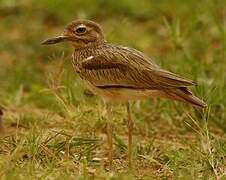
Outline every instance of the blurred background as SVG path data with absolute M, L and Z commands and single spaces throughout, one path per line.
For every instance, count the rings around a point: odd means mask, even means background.
M 66 141 L 65 134 L 70 134 L 70 138 L 81 137 L 89 140 L 100 139 L 105 132 L 105 120 L 102 116 L 101 100 L 97 97 L 92 97 L 84 93 L 85 89 L 75 73 L 73 72 L 70 61 L 73 48 L 65 44 L 48 47 L 39 45 L 44 39 L 61 33 L 66 25 L 71 21 L 79 18 L 92 20 L 97 22 L 102 26 L 107 41 L 132 47 L 144 52 L 162 67 L 180 75 L 197 81 L 198 85 L 192 89 L 196 95 L 205 100 L 210 105 L 207 110 L 201 111 L 179 103 L 166 100 L 150 100 L 134 103 L 134 116 L 136 120 L 135 135 L 135 158 L 139 164 L 144 163 L 130 176 L 147 177 L 221 177 L 225 174 L 226 132 L 226 37 L 226 1 L 220 0 L 189 0 L 185 1 L 177 0 L 166 1 L 142 0 L 123 0 L 119 1 L 109 0 L 75 0 L 71 1 L 57 0 L 0 0 L 0 107 L 4 112 L 3 121 L 5 136 L 1 141 L 0 154 L 1 166 L 7 170 L 1 170 L 5 177 L 17 177 L 18 173 L 22 177 L 26 177 L 26 170 L 22 170 L 22 166 L 30 168 L 30 176 L 34 179 L 41 171 L 41 167 L 49 167 L 45 161 L 39 162 L 41 156 L 58 163 L 52 166 L 49 176 L 57 176 L 53 172 L 60 169 L 71 175 L 78 172 L 82 178 L 90 175 L 89 171 L 80 171 L 80 165 L 74 165 L 76 170 L 70 170 L 71 164 L 58 167 L 59 163 L 58 160 L 53 160 L 51 155 L 45 154 L 37 146 L 36 153 L 27 147 L 44 142 L 40 140 L 55 134 L 50 130 L 65 131 L 64 135 L 49 144 L 44 144 L 54 153 L 59 150 L 59 144 Z M 115 158 L 124 159 L 120 163 L 124 164 L 126 144 L 126 125 L 123 119 L 125 114 L 123 106 L 117 105 L 115 109 L 114 123 L 118 125 L 115 129 Z M 92 150 L 83 152 L 83 146 L 70 145 L 73 147 L 69 154 L 69 161 L 75 161 L 71 155 L 75 152 L 82 152 L 82 156 L 89 157 L 85 165 L 96 170 L 92 175 L 103 177 L 107 176 L 101 165 L 92 165 L 92 159 L 97 155 L 103 159 L 106 155 L 106 149 L 101 149 L 98 143 Z M 5 166 L 9 156 L 13 161 Z M 116 173 L 118 177 L 126 175 Z M 41 166 L 36 169 L 34 164 Z M 85 139 L 79 139 L 80 144 Z M 41 177 L 46 177 L 43 171 Z M 62 157 L 62 153 L 55 156 Z M 79 159 L 75 162 L 83 163 Z M 34 162 L 33 166 L 27 162 Z M 126 169 L 124 165 L 118 167 Z M 16 157 L 11 154 L 18 153 Z M 19 161 L 23 165 L 18 165 Z M 7 154 L 8 158 L 3 155 Z

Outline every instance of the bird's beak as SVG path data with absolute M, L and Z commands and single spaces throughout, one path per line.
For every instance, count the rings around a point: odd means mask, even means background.
M 64 35 L 60 35 L 55 37 L 49 38 L 40 43 L 43 45 L 49 45 L 59 43 L 65 41 L 67 38 L 68 37 Z

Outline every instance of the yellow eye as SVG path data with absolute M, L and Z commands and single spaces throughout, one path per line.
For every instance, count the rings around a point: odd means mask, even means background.
M 86 31 L 86 27 L 79 27 L 75 30 L 76 32 L 76 33 L 80 34 L 84 34 Z

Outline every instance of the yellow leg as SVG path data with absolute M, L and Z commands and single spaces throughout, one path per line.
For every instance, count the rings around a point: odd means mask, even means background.
M 105 107 L 107 112 L 107 132 L 108 148 L 108 156 L 109 166 L 109 170 L 112 170 L 113 158 L 113 126 L 111 121 L 112 119 L 111 120 L 112 115 L 111 117 L 112 110 L 110 106 L 110 105 L 105 103 Z
M 128 117 L 128 123 L 127 121 L 128 125 L 127 123 L 128 127 L 128 154 L 129 168 L 132 168 L 132 141 L 133 125 L 133 121 L 131 117 L 130 105 L 128 101 L 126 104 Z

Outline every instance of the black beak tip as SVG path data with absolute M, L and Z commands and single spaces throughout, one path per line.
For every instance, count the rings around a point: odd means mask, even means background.
M 51 38 L 47 39 L 41 42 L 41 45 L 48 45 L 55 44 L 59 42 L 56 38 Z
M 45 40 L 41 42 L 41 45 L 47 45 L 48 44 L 46 40 Z
M 45 40 L 41 42 L 41 45 L 49 45 L 59 43 L 64 41 L 65 40 L 65 36 L 55 36 L 57 37 L 53 37 Z

